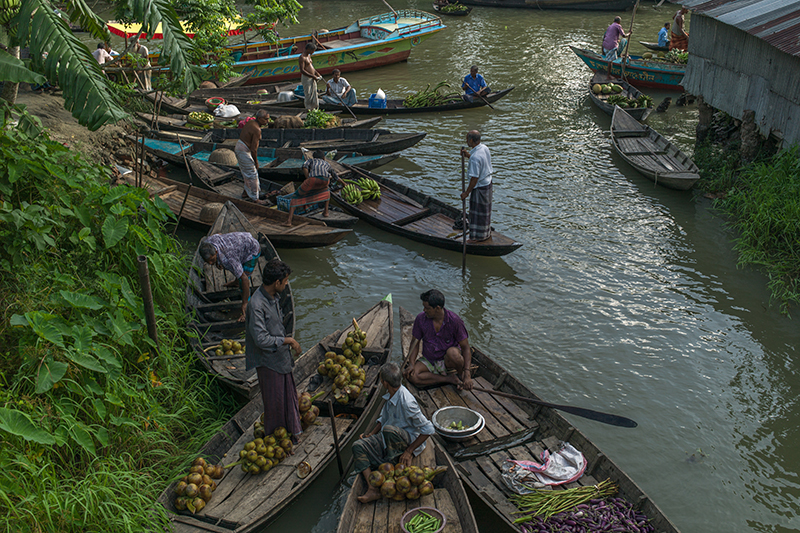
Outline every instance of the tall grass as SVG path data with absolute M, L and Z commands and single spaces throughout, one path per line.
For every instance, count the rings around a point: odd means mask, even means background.
M 732 216 L 731 225 L 738 231 L 735 248 L 739 253 L 740 263 L 763 266 L 769 277 L 769 286 L 774 298 L 779 301 L 782 311 L 788 313 L 790 303 L 800 303 L 800 151 L 796 147 L 783 151 L 770 161 L 753 164 L 740 173 L 738 183 L 718 205 Z
M 17 129 L 0 132 L 0 262 L 0 345 L 4 354 L 0 354 L 0 531 L 137 532 L 166 524 L 166 517 L 154 502 L 167 483 L 182 474 L 200 446 L 237 410 L 237 402 L 196 365 L 184 332 L 183 303 L 187 263 L 184 251 L 162 228 L 171 215 L 163 203 L 127 186 L 110 188 L 108 172 L 42 136 L 35 138 Z M 136 256 L 148 255 L 160 343 L 158 351 L 147 336 L 136 268 Z

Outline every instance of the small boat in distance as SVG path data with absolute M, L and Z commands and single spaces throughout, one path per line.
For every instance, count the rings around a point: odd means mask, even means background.
M 661 46 L 657 43 L 650 42 L 638 41 L 642 46 L 651 50 L 655 51 L 659 51 L 668 52 L 669 50 L 669 46 Z
M 446 0 L 443 2 L 435 2 L 432 4 L 433 10 L 447 16 L 467 16 L 471 12 L 473 8 L 462 4 L 457 1 L 451 4 Z
M 647 87 L 675 91 L 684 91 L 681 85 L 686 69 L 686 65 L 659 60 L 648 60 L 638 56 L 631 56 L 624 66 L 625 78 L 628 82 L 640 87 Z M 599 54 L 587 49 L 570 46 L 571 50 L 594 72 L 609 73 L 614 76 L 622 77 L 622 60 L 608 61 Z
M 495 102 L 507 95 L 514 88 L 513 86 L 504 90 L 490 93 L 485 96 L 484 99 L 476 98 L 471 102 L 462 98 L 457 98 L 452 101 L 441 105 L 421 107 L 405 107 L 403 99 L 386 99 L 386 108 L 375 108 L 369 106 L 369 101 L 364 99 L 358 100 L 356 104 L 349 106 L 351 110 L 359 115 L 384 115 L 441 112 L 481 107 Z M 320 108 L 329 111 L 344 111 L 346 107 L 325 102 L 320 102 Z
M 611 137 L 614 148 L 627 163 L 659 185 L 678 190 L 690 190 L 700 177 L 698 167 L 688 156 L 652 128 L 637 121 L 624 110 L 617 106 L 613 114 L 611 128 Z
M 623 11 L 630 10 L 634 5 L 637 0 L 459 0 L 464 4 L 472 6 L 497 7 L 538 9 L 559 10 L 596 11 Z

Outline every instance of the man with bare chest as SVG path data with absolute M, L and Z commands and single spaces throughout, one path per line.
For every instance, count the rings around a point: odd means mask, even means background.
M 316 82 L 322 78 L 313 66 L 311 57 L 317 46 L 310 42 L 306 44 L 304 51 L 298 59 L 301 76 L 301 80 L 304 92 L 304 105 L 307 110 L 318 109 L 319 105 Z
M 255 119 L 246 122 L 241 132 L 234 151 L 243 177 L 244 187 L 244 193 L 250 200 L 263 205 L 265 201 L 260 199 L 260 186 L 258 174 L 259 164 L 257 154 L 259 144 L 261 137 L 261 128 L 269 122 L 269 114 L 263 109 L 256 112 Z

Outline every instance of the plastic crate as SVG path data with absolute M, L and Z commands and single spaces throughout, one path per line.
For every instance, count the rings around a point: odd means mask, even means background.
M 377 98 L 376 94 L 374 93 L 369 96 L 368 106 L 369 108 L 378 109 L 386 109 L 386 99 L 381 99 Z

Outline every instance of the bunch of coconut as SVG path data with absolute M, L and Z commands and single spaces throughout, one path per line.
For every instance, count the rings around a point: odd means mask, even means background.
M 315 423 L 320 411 L 318 407 L 312 404 L 315 400 L 325 394 L 324 389 L 313 396 L 309 392 L 305 392 L 300 395 L 298 399 L 298 406 L 301 417 L 301 423 L 304 430 Z
M 383 463 L 370 474 L 368 481 L 372 487 L 378 488 L 384 498 L 400 501 L 407 499 L 414 500 L 433 493 L 434 489 L 432 481 L 434 477 L 446 471 L 447 467 L 442 466 L 434 469 L 428 467 L 422 468 L 415 466 L 406 467 L 402 464 L 393 465 L 389 463 Z
M 345 404 L 356 399 L 362 391 L 365 381 L 365 372 L 363 367 L 366 358 L 361 354 L 363 347 L 367 346 L 367 336 L 358 326 L 357 322 L 353 318 L 354 330 L 348 333 L 341 347 L 342 353 L 338 354 L 332 351 L 326 352 L 325 359 L 318 365 L 318 373 L 333 379 L 333 395 L 338 403 Z
M 215 479 L 221 479 L 225 473 L 222 465 L 213 465 L 206 462 L 204 458 L 198 456 L 192 463 L 188 474 L 176 485 L 175 490 L 176 497 L 175 502 L 176 509 L 180 511 L 188 510 L 194 513 L 201 511 L 211 499 L 216 486 Z
M 289 434 L 285 428 L 279 427 L 270 435 L 263 437 L 256 437 L 253 441 L 247 442 L 239 453 L 239 461 L 228 466 L 240 465 L 243 472 L 255 475 L 265 473 L 284 459 L 292 451 L 292 442 Z M 263 414 L 260 421 L 263 432 Z

